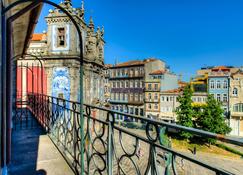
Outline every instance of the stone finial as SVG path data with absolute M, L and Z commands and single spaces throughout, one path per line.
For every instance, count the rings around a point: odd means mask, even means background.
M 93 32 L 94 30 L 94 24 L 92 16 L 91 15 L 89 23 L 89 27 Z
M 104 31 L 104 26 L 102 26 L 101 31 L 101 36 L 104 36 L 105 30 Z
M 84 3 L 84 1 L 82 1 L 81 4 L 81 12 L 80 16 L 83 17 L 85 12 Z

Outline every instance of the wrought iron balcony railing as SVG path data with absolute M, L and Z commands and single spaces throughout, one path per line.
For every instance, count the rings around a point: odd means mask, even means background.
M 116 111 L 109 110 L 105 108 L 84 104 L 84 126 L 81 127 L 79 110 L 81 106 L 79 103 L 65 100 L 49 96 L 37 94 L 28 94 L 28 108 L 47 131 L 50 137 L 77 175 L 82 171 L 86 174 L 127 174 L 131 175 L 136 174 L 149 174 L 153 175 L 174 173 L 172 174 L 186 174 L 185 167 L 191 168 L 196 167 L 197 174 L 208 174 L 204 171 L 214 174 L 228 175 L 233 174 L 221 167 L 216 167 L 211 164 L 202 161 L 196 158 L 172 149 L 169 144 L 165 143 L 164 135 L 167 129 L 186 131 L 201 137 L 212 138 L 242 146 L 243 142 L 237 139 L 204 131 L 177 125 L 142 117 Z M 123 115 L 137 121 L 136 129 L 132 129 L 135 124 L 130 122 L 126 123 L 118 122 L 114 115 Z M 80 133 L 85 134 L 82 140 Z M 84 152 L 81 152 L 81 145 L 84 149 Z M 81 154 L 84 154 L 84 159 L 81 159 Z M 85 128 L 82 132 L 80 128 Z

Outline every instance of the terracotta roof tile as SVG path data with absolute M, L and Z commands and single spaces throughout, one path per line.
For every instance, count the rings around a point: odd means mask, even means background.
M 31 41 L 39 41 L 43 40 L 46 35 L 47 34 L 36 34 L 38 33 L 34 34 L 33 33 Z
M 212 67 L 212 71 L 216 71 L 220 70 L 225 71 L 229 71 L 231 69 L 226 67 L 227 66 L 218 66 L 213 68 Z
M 179 93 L 183 91 L 183 87 L 178 87 L 180 88 L 174 89 L 163 91 L 165 93 Z
M 158 60 L 159 59 L 152 58 L 148 58 L 144 60 L 134 60 L 126 62 L 120 63 L 115 65 L 114 67 L 122 67 L 133 66 L 137 66 L 144 65 L 144 64 Z
M 166 73 L 166 71 L 164 70 L 156 70 L 152 72 L 151 71 L 150 75 L 161 75 Z

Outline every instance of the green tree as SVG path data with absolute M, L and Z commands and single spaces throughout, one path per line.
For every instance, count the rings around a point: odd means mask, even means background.
M 219 134 L 228 134 L 231 130 L 231 129 L 225 122 L 224 111 L 221 106 L 221 103 L 215 100 L 213 96 L 214 95 L 208 95 L 207 101 L 205 106 L 201 109 L 203 110 L 201 115 L 198 115 L 198 117 L 196 121 L 197 125 L 200 129 L 208 131 Z M 216 141 L 213 139 L 206 139 L 206 141 L 210 143 L 214 143 Z
M 194 127 L 192 117 L 193 119 L 194 113 L 194 112 L 192 104 L 192 95 L 193 93 L 191 88 L 189 85 L 184 88 L 183 94 L 178 97 L 178 101 L 180 104 L 176 109 L 177 118 L 178 120 L 178 124 L 188 127 Z M 181 137 L 186 139 L 190 139 L 193 135 L 187 132 L 182 131 L 180 134 Z

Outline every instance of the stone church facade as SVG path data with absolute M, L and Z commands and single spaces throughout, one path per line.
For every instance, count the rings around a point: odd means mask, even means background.
M 45 18 L 47 25 L 47 30 L 41 34 L 34 34 L 27 53 L 43 57 L 42 63 L 43 62 L 45 73 L 47 77 L 46 83 L 47 89 L 47 94 L 53 96 L 63 98 L 74 101 L 79 101 L 79 70 L 80 72 L 79 56 L 80 52 L 78 35 L 75 26 L 67 16 L 58 9 L 49 10 L 49 14 Z M 83 3 L 81 4 L 81 8 L 73 8 L 71 0 L 66 0 L 59 4 L 68 11 L 74 18 L 78 24 L 82 32 L 84 61 L 84 74 L 83 79 L 84 103 L 96 105 L 102 105 L 104 102 L 104 82 L 105 78 L 104 63 L 104 47 L 105 43 L 104 38 L 104 29 L 96 28 L 91 17 L 87 25 L 84 19 L 84 12 L 85 12 Z

